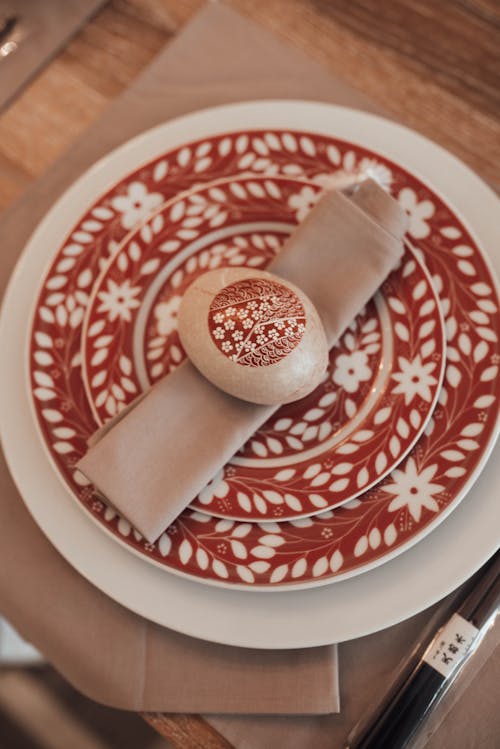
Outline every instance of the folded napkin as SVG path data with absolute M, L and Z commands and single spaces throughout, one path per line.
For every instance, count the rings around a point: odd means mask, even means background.
M 217 472 L 278 407 L 252 404 L 222 392 L 186 361 L 181 367 L 154 386 L 128 413 L 95 437 L 87 453 L 78 463 L 78 467 L 106 499 L 150 542 L 154 542 Z M 396 201 L 372 180 L 366 180 L 348 197 L 339 192 L 326 193 L 288 240 L 276 259 L 270 264 L 270 270 L 302 289 L 316 306 L 324 326 L 329 346 L 333 346 L 343 331 L 374 293 L 401 256 L 407 217 Z

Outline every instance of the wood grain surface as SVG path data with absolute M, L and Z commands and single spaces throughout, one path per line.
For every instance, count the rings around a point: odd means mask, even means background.
M 500 187 L 500 3 L 496 0 L 280 0 L 226 0 L 226 2 L 298 47 L 377 102 L 399 121 L 423 133 L 456 154 L 495 186 Z M 17 198 L 100 114 L 112 99 L 122 92 L 163 46 L 201 6 L 204 0 L 112 0 L 40 74 L 0 118 L 0 211 Z M 175 746 L 185 749 L 227 749 L 230 745 L 199 717 L 150 714 L 143 717 Z
M 146 713 L 142 716 L 158 733 L 168 739 L 171 744 L 177 749 L 232 749 L 232 745 L 228 743 L 225 739 L 201 718 L 193 715 L 168 715 L 157 713 Z
M 496 0 L 292 0 L 226 0 L 230 4 L 299 47 L 372 98 L 403 123 L 414 128 L 448 148 L 491 182 L 500 185 L 500 3 Z M 6 207 L 68 147 L 84 129 L 97 119 L 108 103 L 124 89 L 159 50 L 200 7 L 204 0 L 112 0 L 35 80 L 0 118 L 0 209 Z

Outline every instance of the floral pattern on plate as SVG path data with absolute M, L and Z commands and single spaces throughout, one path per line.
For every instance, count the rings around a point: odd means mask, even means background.
M 356 498 L 395 467 L 420 435 L 434 407 L 444 365 L 444 335 L 438 302 L 426 271 L 408 250 L 402 263 L 384 283 L 382 294 L 359 315 L 330 355 L 330 368 L 320 386 L 308 397 L 279 409 L 223 470 L 217 483 L 211 482 L 190 505 L 195 509 L 235 520 L 288 520 L 318 513 Z M 160 304 L 171 304 L 205 269 L 240 263 L 252 267 L 266 265 L 279 248 L 277 235 L 269 234 L 272 228 L 289 228 L 297 221 L 296 200 L 305 187 L 291 178 L 249 178 L 223 181 L 168 203 L 135 232 L 130 233 L 96 282 L 86 316 L 82 341 L 83 374 L 89 402 L 100 425 L 128 405 L 134 395 L 152 384 L 145 377 L 145 362 L 149 350 L 147 320 L 159 287 L 171 293 Z M 124 290 L 123 297 L 131 300 L 122 315 L 102 301 L 110 287 Z M 167 354 L 161 374 L 168 374 L 184 356 L 173 324 L 167 347 L 176 351 L 175 364 Z M 197 236 L 183 236 L 191 221 L 193 207 L 209 218 L 197 225 Z M 223 231 L 227 255 L 214 240 L 213 221 L 218 239 Z M 242 227 L 253 241 L 241 246 Z M 308 185 L 316 199 L 321 193 L 320 185 Z
M 271 590 L 293 582 L 314 585 L 361 572 L 400 553 L 428 533 L 457 504 L 489 450 L 496 432 L 499 393 L 498 302 L 495 281 L 473 238 L 458 216 L 425 184 L 392 161 L 351 143 L 318 134 L 258 130 L 220 135 L 192 143 L 157 158 L 126 176 L 106 194 L 98 196 L 59 248 L 41 284 L 34 315 L 28 365 L 34 407 L 45 446 L 72 495 L 105 531 L 150 562 L 197 580 L 225 585 L 261 586 Z M 374 176 L 403 201 L 411 220 L 409 236 L 431 272 L 445 314 L 448 344 L 445 382 L 436 411 L 418 444 L 397 471 L 359 499 L 332 512 L 287 523 L 237 523 L 188 510 L 151 546 L 125 522 L 97 498 L 74 467 L 96 425 L 82 386 L 80 350 L 81 327 L 93 282 L 128 229 L 122 218 L 134 206 L 112 203 L 118 196 L 130 197 L 132 184 L 142 183 L 141 195 L 157 192 L 165 200 L 200 181 L 227 176 L 244 171 L 311 177 L 321 185 L 341 186 L 362 176 Z M 397 485 L 408 489 L 404 476 L 414 491 L 394 494 Z M 298 210 L 306 210 L 309 199 L 306 194 Z

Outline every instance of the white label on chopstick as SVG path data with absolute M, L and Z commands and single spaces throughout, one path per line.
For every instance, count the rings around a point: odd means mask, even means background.
M 457 666 L 462 662 L 479 631 L 472 623 L 455 613 L 437 634 L 427 649 L 422 660 L 446 678 L 450 675 Z

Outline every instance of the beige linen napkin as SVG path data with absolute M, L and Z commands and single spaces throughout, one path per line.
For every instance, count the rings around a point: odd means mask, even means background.
M 149 542 L 154 542 L 217 472 L 278 407 L 252 404 L 222 392 L 202 376 L 189 361 L 159 383 L 98 440 L 94 439 L 86 455 L 77 463 L 78 467 L 106 498 Z M 406 215 L 396 202 L 373 181 L 367 180 L 348 198 L 336 191 L 325 194 L 290 238 L 269 269 L 301 288 L 315 304 L 324 326 L 328 343 L 331 347 L 357 313 L 367 302 L 397 262 L 403 251 L 402 238 L 406 228 Z
M 0 611 L 76 686 L 98 701 L 131 709 L 177 711 L 222 710 L 220 695 L 216 693 L 210 707 L 202 705 L 209 684 L 205 658 L 217 659 L 220 648 L 158 628 L 111 601 L 74 571 L 51 546 L 31 520 L 3 464 L 0 468 Z M 259 27 L 219 4 L 206 6 L 76 145 L 6 213 L 1 224 L 0 286 L 4 286 L 15 261 L 35 226 L 59 195 L 92 162 L 125 139 L 172 116 L 210 105 L 251 98 L 294 97 L 328 101 L 374 111 L 374 107 L 361 95 Z M 359 719 L 427 619 L 427 611 L 391 629 L 341 645 L 343 714 L 320 719 L 329 749 L 340 747 L 351 725 Z M 448 723 L 453 722 L 454 749 L 492 746 L 500 732 L 499 711 L 492 708 L 491 697 L 495 695 L 495 672 L 489 662 L 473 681 L 466 680 L 467 694 L 458 705 L 473 705 L 475 712 L 454 708 L 430 746 L 447 747 Z M 317 740 L 317 718 L 251 719 L 218 717 L 216 727 L 240 749 L 322 748 Z M 330 672 L 322 685 L 308 679 L 293 662 L 287 666 L 288 687 L 296 686 L 319 712 L 338 710 L 338 694 L 335 682 L 335 647 L 308 652 L 318 659 L 316 667 Z M 173 682 L 169 677 L 168 662 L 177 657 L 179 644 L 191 649 L 196 677 Z M 301 697 L 286 690 L 283 695 L 283 712 L 301 711 Z M 250 712 L 254 690 L 247 682 L 248 691 L 240 698 Z M 480 653 L 487 659 L 498 642 L 498 636 L 488 649 L 485 642 Z M 231 666 L 236 676 L 244 657 Z M 472 702 L 471 688 L 478 689 Z M 484 741 L 475 744 L 477 735 Z

